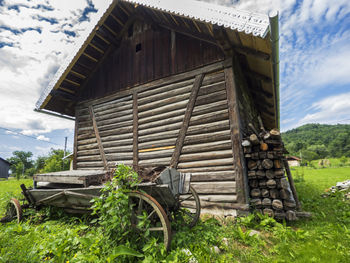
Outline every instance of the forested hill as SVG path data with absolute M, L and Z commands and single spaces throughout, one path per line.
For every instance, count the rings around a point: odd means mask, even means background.
M 350 125 L 342 124 L 333 125 L 317 124 L 307 124 L 283 133 L 281 134 L 286 147 L 292 156 L 293 155 L 299 156 L 300 152 L 308 159 L 318 159 L 328 157 L 339 157 L 343 156 L 350 157 Z

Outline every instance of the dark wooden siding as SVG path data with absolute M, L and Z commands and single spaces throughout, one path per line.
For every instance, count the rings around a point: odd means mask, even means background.
M 8 178 L 9 175 L 8 174 L 10 165 L 7 162 L 0 158 L 0 178 Z
M 223 59 L 223 54 L 218 47 L 200 40 L 194 39 L 178 33 L 173 34 L 173 38 L 170 30 L 159 28 L 154 29 L 149 26 L 144 28 L 133 34 L 131 37 L 125 36 L 121 42 L 119 47 L 112 51 L 102 63 L 98 70 L 94 74 L 88 82 L 81 95 L 82 100 L 97 98 L 110 94 L 123 89 L 147 82 L 194 69 Z

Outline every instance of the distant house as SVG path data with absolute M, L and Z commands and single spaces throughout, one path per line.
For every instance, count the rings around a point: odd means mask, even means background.
M 285 159 L 287 159 L 289 166 L 300 166 L 301 159 L 295 156 L 289 156 Z
M 10 162 L 9 164 L 9 162 L 5 160 L 0 157 L 0 178 L 4 178 L 8 179 L 9 175 Z

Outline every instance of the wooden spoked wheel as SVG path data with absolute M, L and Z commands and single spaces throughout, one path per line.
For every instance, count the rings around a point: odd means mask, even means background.
M 184 223 L 190 227 L 196 226 L 195 225 L 199 219 L 200 215 L 201 208 L 199 196 L 195 190 L 191 185 L 189 189 L 190 190 L 188 194 L 180 195 L 179 198 L 179 208 L 177 212 L 182 216 L 184 221 L 186 222 Z
M 169 220 L 164 210 L 160 204 L 151 196 L 145 193 L 136 191 L 129 193 L 129 199 L 132 205 L 132 225 L 138 226 L 140 216 L 147 215 L 146 221 L 147 219 L 149 222 L 148 229 L 138 229 L 144 231 L 149 231 L 151 236 L 157 237 L 163 240 L 165 247 L 168 250 L 170 246 L 171 238 L 171 228 Z
M 15 220 L 16 220 L 19 224 L 22 219 L 22 208 L 18 200 L 14 198 L 12 198 L 8 204 L 7 207 L 5 216 L 0 220 L 4 222 L 9 222 Z

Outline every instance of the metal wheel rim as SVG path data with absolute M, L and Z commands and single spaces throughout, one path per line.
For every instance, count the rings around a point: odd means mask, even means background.
M 185 198 L 186 199 L 180 200 L 181 196 L 180 194 L 179 201 L 179 205 L 180 203 L 179 210 L 181 211 L 188 215 L 188 216 L 193 219 L 190 222 L 186 223 L 189 227 L 191 227 L 195 226 L 199 219 L 200 215 L 201 208 L 199 196 L 198 195 L 194 188 L 191 185 L 189 189 L 190 191 L 190 196 Z M 189 207 L 185 207 L 182 202 L 192 199 L 192 198 L 195 200 L 193 200 L 195 203 L 195 211 L 194 213 L 190 213 L 185 210 L 186 209 Z
M 161 225 L 162 230 L 154 230 L 157 231 L 163 231 L 164 243 L 166 250 L 168 250 L 170 246 L 171 238 L 171 228 L 169 220 L 164 210 L 160 204 L 151 196 L 145 193 L 140 193 L 142 192 L 135 191 L 135 192 L 128 193 L 130 197 L 134 197 L 142 200 L 152 206 L 153 210 L 150 214 L 154 214 L 155 212 L 160 220 L 162 227 Z
M 18 200 L 14 198 L 12 198 L 9 203 L 8 206 L 7 213 L 6 211 L 6 216 L 7 216 L 12 220 L 16 219 L 17 223 L 20 223 L 22 219 L 22 208 Z

